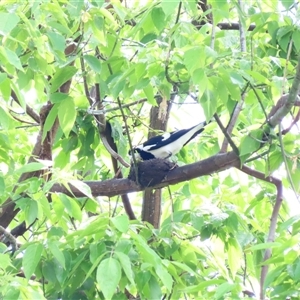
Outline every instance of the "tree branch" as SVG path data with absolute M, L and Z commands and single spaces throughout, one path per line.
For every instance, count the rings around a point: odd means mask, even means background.
M 294 105 L 298 96 L 300 89 L 300 54 L 298 60 L 298 61 L 296 69 L 296 74 L 291 88 L 286 101 L 274 114 L 270 117 L 268 121 L 269 125 L 273 128 L 282 121 L 283 118 L 289 113 L 291 109 Z
M 278 217 L 283 198 L 282 195 L 282 182 L 278 178 L 271 176 L 265 176 L 265 174 L 245 166 L 239 169 L 249 175 L 264 181 L 275 185 L 277 190 L 276 201 L 272 213 L 269 231 L 267 239 L 267 242 L 274 242 L 275 238 L 275 234 L 277 222 Z M 263 265 L 261 270 L 260 283 L 260 299 L 263 300 L 265 299 L 264 287 L 264 283 L 268 272 L 269 265 Z M 264 261 L 268 260 L 271 257 L 272 251 L 270 248 L 266 249 L 263 260 Z
M 170 171 L 164 180 L 159 184 L 151 188 L 160 188 L 196 178 L 200 176 L 208 175 L 228 169 L 232 167 L 239 167 L 240 161 L 237 155 L 233 152 L 227 152 L 229 153 L 224 153 L 213 156 L 195 163 L 176 168 Z M 135 183 L 135 182 L 128 179 L 110 179 L 112 180 L 98 181 L 84 181 L 91 189 L 93 196 L 106 196 L 110 197 L 124 194 L 132 192 L 136 192 L 145 190 Z M 65 187 L 57 183 L 53 185 L 50 191 L 53 193 L 63 193 L 74 197 L 86 197 L 86 195 L 84 194 L 75 187 L 71 186 L 71 192 Z

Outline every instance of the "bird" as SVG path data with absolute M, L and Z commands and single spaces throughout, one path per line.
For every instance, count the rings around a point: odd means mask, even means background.
M 163 159 L 167 159 L 173 155 L 177 154 L 180 150 L 196 136 L 205 130 L 204 128 L 209 122 L 204 121 L 199 124 L 189 128 L 185 129 L 178 130 L 171 132 L 167 132 L 161 135 L 155 136 L 151 138 L 142 144 L 134 147 L 129 151 L 129 155 L 135 155 L 135 158 L 142 160 L 148 160 L 158 158 Z

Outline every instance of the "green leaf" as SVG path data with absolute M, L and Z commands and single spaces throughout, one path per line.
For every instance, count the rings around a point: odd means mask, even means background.
M 0 122 L 2 129 L 7 130 L 10 128 L 10 123 L 11 123 L 10 121 L 11 119 L 8 113 L 0 106 Z
M 82 214 L 81 209 L 76 200 L 64 194 L 60 194 L 60 198 L 66 209 L 69 215 L 77 220 L 81 221 L 82 217 Z
M 269 249 L 280 247 L 282 246 L 282 244 L 278 242 L 265 242 L 267 243 L 263 243 L 251 246 L 252 247 L 247 248 L 247 250 L 251 251 L 255 250 L 259 250 L 266 249 L 271 248 Z
M 189 286 L 181 288 L 180 287 L 180 291 L 192 293 L 197 293 L 202 290 L 203 290 L 207 287 L 212 286 L 218 286 L 225 281 L 221 279 L 213 279 L 211 280 L 206 280 L 197 285 Z
M 1 270 L 5 270 L 8 266 L 12 266 L 10 257 L 8 253 L 4 254 L 5 253 L 0 253 L 0 259 L 1 263 L 0 270 L 3 269 Z
M 52 93 L 50 96 L 50 100 L 53 104 L 60 103 L 64 100 L 70 98 L 67 94 L 58 92 L 56 93 Z
M 168 16 L 174 13 L 174 10 L 177 9 L 178 3 L 179 5 L 180 0 L 162 0 L 161 2 L 161 6 L 165 14 Z
M 51 129 L 56 119 L 58 111 L 59 105 L 60 104 L 54 104 L 54 105 L 51 109 L 46 119 L 43 130 L 42 138 L 43 142 L 47 134 Z
M 56 32 L 52 32 L 51 31 L 47 32 L 47 34 L 48 38 L 49 36 L 50 42 L 54 50 L 58 50 L 59 51 L 64 52 L 66 46 L 66 42 L 64 37 L 58 33 Z
M 58 113 L 58 117 L 60 126 L 66 137 L 68 137 L 70 132 L 72 129 L 76 119 L 76 111 L 74 102 L 72 98 L 70 97 L 66 97 L 68 98 L 63 99 L 61 103 L 59 104 Z
M 135 285 L 133 274 L 133 273 L 130 260 L 128 256 L 123 253 L 116 251 L 115 254 L 117 257 L 127 277 L 131 283 L 131 284 Z
M 129 227 L 129 220 L 127 215 L 122 215 L 112 218 L 111 220 L 115 227 L 121 232 L 126 233 L 128 231 Z
M 193 214 L 191 214 L 191 220 L 193 227 L 199 231 L 201 231 L 204 224 L 204 219 L 203 215 Z
M 295 188 L 297 193 L 298 193 L 300 186 L 300 164 L 297 159 L 293 159 L 289 158 L 287 161 L 288 168 Z
M 5 53 L 9 63 L 18 69 L 22 71 L 23 71 L 23 68 L 19 58 L 16 54 L 16 53 L 7 48 L 5 48 Z
M 4 100 L 8 101 L 10 99 L 11 95 L 11 88 L 10 86 L 11 82 L 9 78 L 6 78 L 5 80 L 0 83 L 0 91 Z
M 255 71 L 248 71 L 249 74 L 256 80 L 258 81 L 256 82 L 267 84 L 265 85 L 270 85 L 270 83 L 269 79 L 264 76 L 260 73 Z
M 297 52 L 299 53 L 300 49 L 300 33 L 299 29 L 297 30 L 295 30 L 292 35 L 292 39 Z
M 6 36 L 4 35 L 8 35 L 13 28 L 17 25 L 20 19 L 16 14 L 12 12 L 8 13 L 0 12 L 0 21 L 1 19 L 0 26 L 0 34 Z
M 68 212 L 70 215 L 72 210 L 71 206 L 70 199 L 67 195 L 63 194 L 60 194 L 58 195 L 67 212 Z
M 2 176 L 0 176 L 0 196 L 2 196 L 5 192 L 5 187 L 6 189 L 5 185 L 5 182 Z
M 280 1 L 287 11 L 288 10 L 289 10 L 292 5 L 295 5 L 295 1 L 293 0 L 280 0 Z
M 21 298 L 20 293 L 21 293 L 20 289 L 9 289 L 5 295 L 2 299 L 4 300 L 19 299 Z M 23 299 L 23 294 L 22 297 Z
M 241 96 L 239 86 L 232 83 L 231 79 L 230 78 L 227 73 L 224 72 L 222 75 L 222 78 L 225 84 L 227 89 L 230 94 L 232 99 L 235 100 L 240 100 Z
M 25 209 L 25 217 L 26 225 L 28 226 L 32 224 L 36 219 L 38 216 L 38 203 L 34 200 L 30 199 Z
M 89 186 L 83 182 L 78 180 L 69 180 L 69 183 L 85 195 L 90 198 L 93 199 L 93 197 L 91 193 L 91 190 Z
M 238 73 L 233 71 L 233 72 L 230 73 L 229 76 L 230 74 L 230 78 L 232 82 L 232 83 L 240 87 L 241 88 L 245 87 L 244 86 L 244 80 L 242 76 Z
M 0 84 L 6 80 L 7 78 L 7 74 L 3 73 L 0 73 Z
M 101 64 L 99 60 L 99 58 L 98 60 L 95 56 L 89 55 L 84 55 L 83 57 L 84 59 L 87 63 L 91 69 L 97 73 L 100 73 L 101 71 Z
M 94 243 L 90 244 L 89 248 L 90 250 L 90 262 L 94 264 L 97 260 L 97 265 L 95 265 L 95 267 L 98 266 L 98 265 L 102 258 L 101 258 L 98 262 L 98 258 L 102 255 L 106 254 L 106 247 L 104 242 L 101 242 L 96 244 Z
M 132 239 L 134 239 L 136 242 L 136 246 L 139 251 L 140 255 L 143 259 L 146 262 L 155 267 L 160 264 L 160 259 L 156 252 L 152 249 L 149 246 L 145 241 L 143 237 L 130 231 L 129 232 L 129 233 Z
M 46 167 L 45 166 L 43 163 L 36 162 L 32 162 L 24 165 L 20 168 L 15 171 L 17 172 L 24 173 L 37 171 L 40 170 L 41 170 Z
M 164 285 L 168 290 L 170 292 L 171 292 L 173 284 L 173 279 L 171 275 L 167 272 L 163 265 L 160 264 L 156 266 L 155 270 L 158 276 Z
M 158 30 L 161 31 L 164 29 L 165 25 L 165 14 L 162 8 L 158 7 L 154 7 L 151 12 L 151 15 L 153 23 Z
M 160 287 L 158 283 L 156 278 L 153 276 L 151 276 L 149 282 L 148 281 L 150 291 L 149 292 L 149 296 L 147 298 L 150 300 L 162 299 L 162 292 Z
M 253 131 L 248 135 L 243 138 L 241 144 L 239 148 L 240 152 L 239 154 L 241 159 L 242 163 L 253 153 L 259 149 L 261 144 L 262 140 L 263 131 L 260 129 L 256 129 L 258 130 Z
M 176 261 L 172 261 L 171 263 L 175 266 L 193 275 L 194 276 L 198 276 L 196 272 L 193 270 L 187 265 L 183 263 Z
M 200 99 L 200 103 L 204 111 L 205 116 L 207 120 L 210 120 L 217 109 L 217 100 L 214 96 L 211 90 L 208 89 L 207 88 Z
M 57 241 L 50 240 L 49 239 L 48 244 L 49 249 L 53 255 L 64 269 L 65 269 L 65 258 L 62 252 L 59 248 L 57 244 L 60 243 Z
M 280 150 L 276 149 L 275 151 L 271 153 L 271 154 L 267 160 L 265 167 L 265 174 L 270 174 L 279 168 L 283 162 L 283 155 Z
M 228 262 L 233 279 L 234 279 L 237 273 L 237 272 L 241 266 L 242 258 L 242 254 L 240 246 L 237 240 L 233 238 L 229 238 L 228 241 Z
M 222 284 L 217 287 L 216 292 L 213 299 L 217 300 L 219 299 L 223 299 L 225 298 L 224 295 L 229 292 L 233 290 L 236 286 L 236 284 L 228 283 L 227 282 Z
M 155 98 L 154 97 L 153 88 L 150 84 L 142 90 L 144 91 L 144 92 L 146 96 L 148 102 L 153 106 L 157 106 L 157 102 Z
M 203 68 L 199 68 L 195 70 L 194 70 L 192 74 L 192 79 L 194 84 L 198 86 L 198 97 L 200 98 L 202 96 L 208 85 L 208 80 L 204 69 Z
M 289 229 L 289 227 L 293 225 L 295 222 L 299 221 L 300 217 L 299 213 L 298 215 L 296 215 L 290 218 L 284 222 L 279 225 L 278 227 L 278 231 L 281 232 Z
M 116 291 L 118 285 L 121 278 L 121 267 L 119 261 L 111 257 L 110 258 L 104 259 L 100 264 L 97 269 L 97 274 L 96 274 L 98 285 L 99 283 L 100 289 L 104 295 L 105 299 L 111 299 L 113 295 Z
M 106 20 L 107 18 L 106 23 L 108 23 L 110 27 L 114 28 L 118 26 L 117 22 L 115 18 L 111 13 L 110 11 L 104 8 L 100 8 L 98 11 L 100 15 L 102 15 Z
M 41 258 L 41 256 L 43 249 L 43 245 L 39 243 L 35 243 L 30 245 L 26 248 L 22 261 L 22 264 L 26 278 L 29 280 L 31 276 L 34 272 Z
M 205 61 L 206 57 L 205 52 L 203 47 L 194 47 L 184 52 L 184 62 L 187 68 L 191 75 L 193 72 L 193 71 L 199 68 L 203 68 L 205 65 Z
M 73 66 L 66 66 L 66 67 L 59 69 L 56 71 L 53 77 L 50 81 L 51 86 L 50 91 L 51 93 L 56 92 L 59 88 L 60 87 L 69 80 L 76 74 L 77 70 L 77 68 Z
M 82 220 L 82 210 L 80 206 L 76 200 L 72 198 L 70 198 L 70 200 L 72 207 L 72 215 L 74 218 L 75 219 L 79 221 L 80 223 Z

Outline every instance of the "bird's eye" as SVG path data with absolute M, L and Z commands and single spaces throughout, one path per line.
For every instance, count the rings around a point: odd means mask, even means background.
M 128 151 L 128 155 L 131 156 L 132 156 L 133 153 L 137 153 L 138 152 L 136 148 L 132 148 L 134 149 Z

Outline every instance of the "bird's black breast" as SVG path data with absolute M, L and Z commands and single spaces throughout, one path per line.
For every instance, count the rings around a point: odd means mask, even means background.
M 134 149 L 134 151 L 138 152 L 140 156 L 142 159 L 143 160 L 147 160 L 154 159 L 155 157 L 154 155 L 149 152 L 144 151 L 138 148 Z

